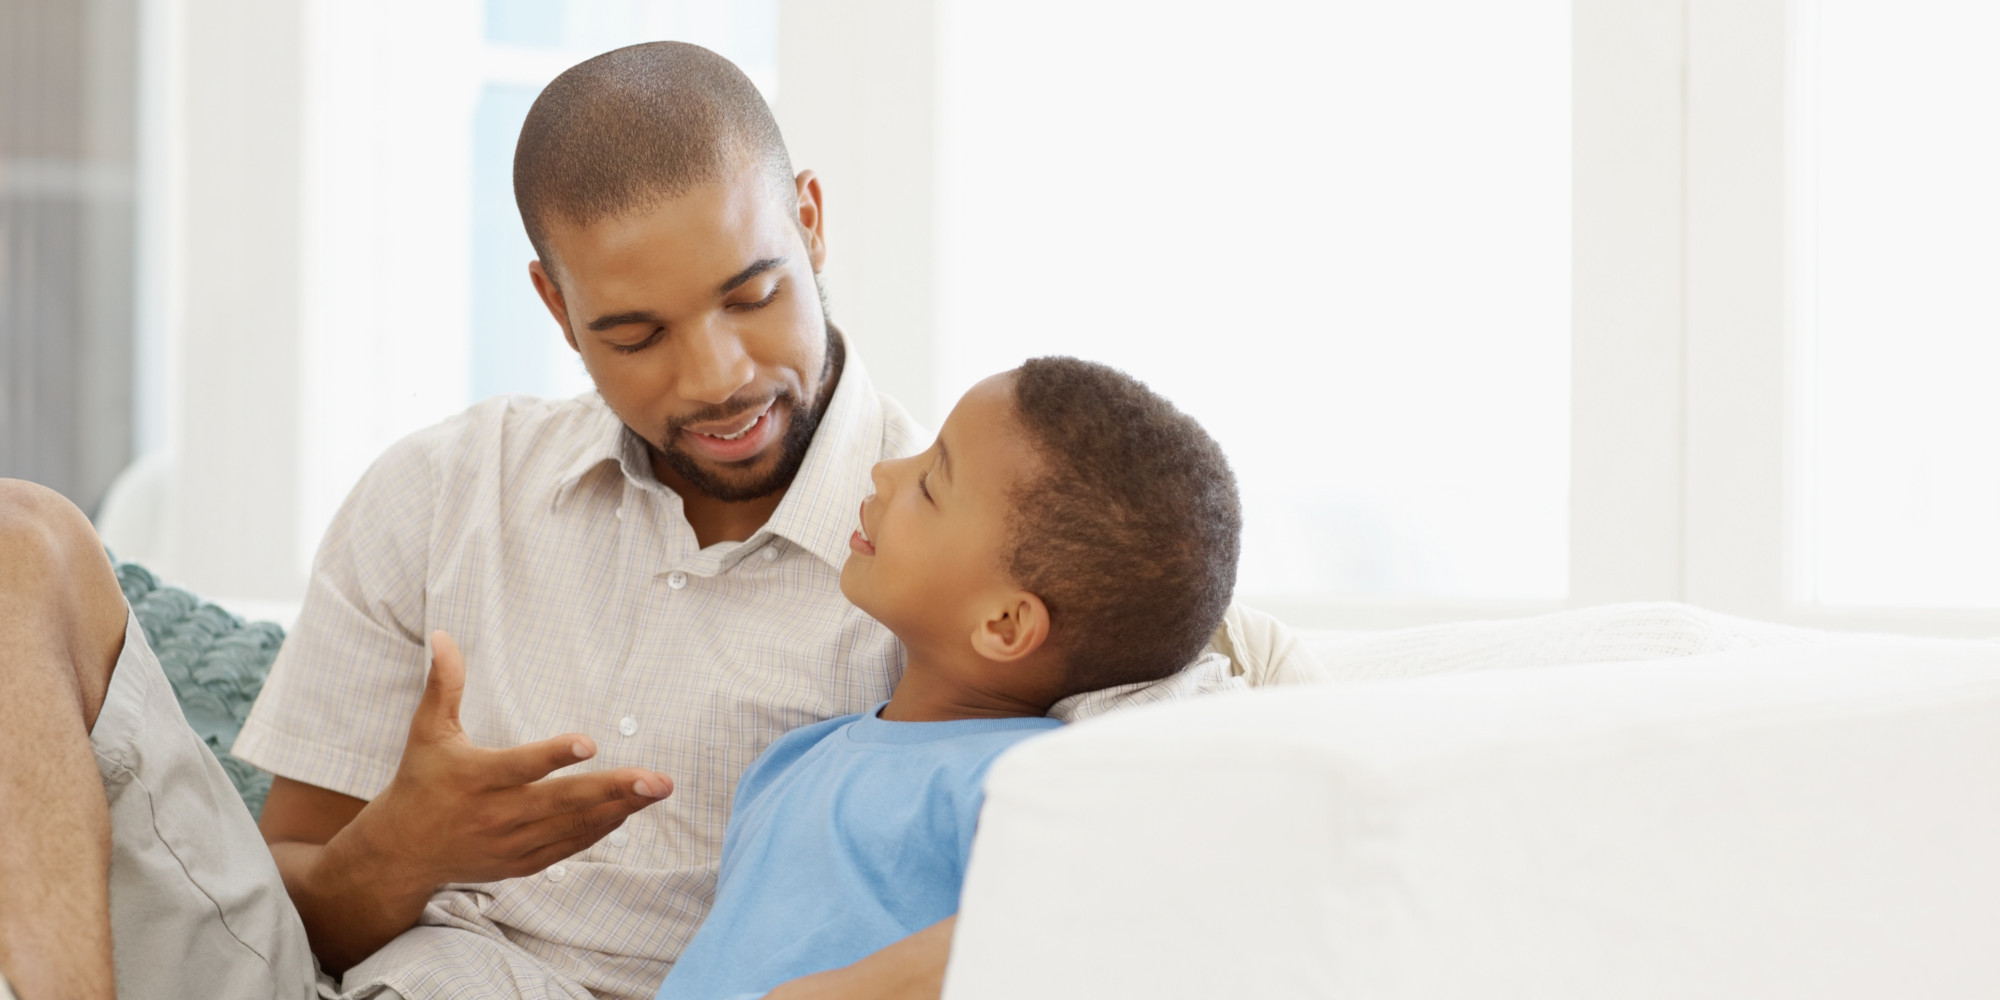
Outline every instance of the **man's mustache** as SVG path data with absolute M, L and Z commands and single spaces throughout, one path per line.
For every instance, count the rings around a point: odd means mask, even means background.
M 781 389 L 767 396 L 740 402 L 733 399 L 669 421 L 666 429 L 669 439 L 690 425 L 717 422 L 724 422 L 748 413 L 758 412 L 782 402 L 790 409 L 796 402 L 791 391 Z

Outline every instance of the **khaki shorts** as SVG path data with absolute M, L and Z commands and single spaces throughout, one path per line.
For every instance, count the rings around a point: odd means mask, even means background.
M 110 906 L 118 995 L 125 1000 L 144 998 L 310 998 L 317 995 L 317 971 L 303 927 L 258 830 L 223 770 L 188 724 L 135 615 L 128 613 L 125 641 L 91 738 L 109 804 L 112 835 Z

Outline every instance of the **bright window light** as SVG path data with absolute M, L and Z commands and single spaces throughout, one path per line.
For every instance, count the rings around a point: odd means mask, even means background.
M 940 414 L 975 380 L 1032 356 L 1060 352 L 1111 363 L 1140 376 L 1203 421 L 1229 452 L 1246 499 L 1246 547 L 1238 591 L 1245 599 L 1560 600 L 1567 592 L 1570 287 L 1570 3 L 1422 0 L 1394 4 L 1168 3 L 1122 0 L 1025 0 L 996 4 L 944 3 L 940 56 Z
M 2000 68 L 1989 50 L 2000 33 L 2000 6 L 1968 0 L 1907 0 L 1897 3 L 1826 0 L 1807 7 L 1802 66 L 1801 322 L 1808 456 L 1805 483 L 1809 591 L 1820 604 L 1935 607 L 2000 607 L 2000 300 L 1993 292 L 2000 259 Z

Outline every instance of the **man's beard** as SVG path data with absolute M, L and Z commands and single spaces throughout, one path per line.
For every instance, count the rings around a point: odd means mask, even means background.
M 717 421 L 761 408 L 762 404 L 712 409 L 669 422 L 659 452 L 666 465 L 686 483 L 707 496 L 723 502 L 741 502 L 765 498 L 788 487 L 800 469 L 831 399 L 844 362 L 844 346 L 829 321 L 826 326 L 826 353 L 815 396 L 809 407 L 802 407 L 791 391 L 780 391 L 768 404 L 774 411 L 782 405 L 789 416 L 789 424 L 779 446 L 779 459 L 770 472 L 760 479 L 748 483 L 728 481 L 673 446 L 686 424 Z

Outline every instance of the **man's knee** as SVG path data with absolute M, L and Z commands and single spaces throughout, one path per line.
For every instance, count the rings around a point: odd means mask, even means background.
M 0 617 L 14 617 L 16 629 L 50 629 L 52 638 L 72 655 L 86 691 L 102 692 L 123 639 L 126 609 L 121 589 L 93 526 L 77 507 L 55 491 L 25 481 L 0 479 Z
M 18 590 L 27 586 L 44 595 L 68 588 L 62 585 L 93 564 L 107 562 L 93 527 L 80 510 L 61 494 L 32 482 L 0 478 L 0 587 Z

